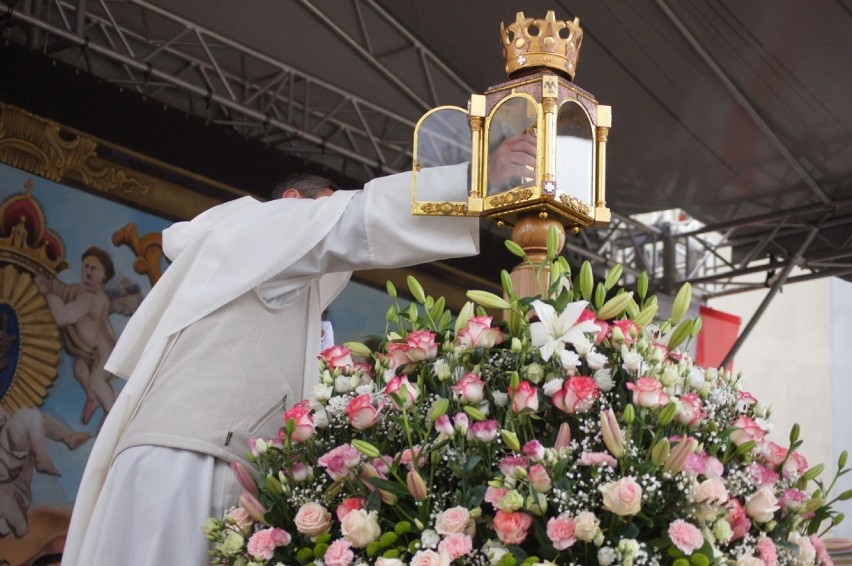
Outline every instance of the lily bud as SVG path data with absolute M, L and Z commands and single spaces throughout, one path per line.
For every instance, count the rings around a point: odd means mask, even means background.
M 430 422 L 434 422 L 442 416 L 445 415 L 449 407 L 449 400 L 445 398 L 440 398 L 432 404 L 429 414 L 429 418 Z
M 500 432 L 502 440 L 509 449 L 515 452 L 519 452 L 521 447 L 519 440 L 517 436 L 514 432 L 504 429 L 503 428 Z
M 354 439 L 351 441 L 351 445 L 364 455 L 370 458 L 376 458 L 382 455 L 381 453 L 375 446 L 368 442 L 360 439 Z
M 259 493 L 259 488 L 253 476 L 243 464 L 238 460 L 234 460 L 230 466 L 238 482 L 243 489 L 256 497 Z
M 407 473 L 406 481 L 409 492 L 415 500 L 420 501 L 425 500 L 427 496 L 427 487 L 421 475 L 416 470 L 412 470 Z
M 285 492 L 281 483 L 276 477 L 272 475 L 268 475 L 266 478 L 266 486 L 268 490 L 272 493 L 276 495 L 281 495 Z
M 627 404 L 624 409 L 622 417 L 625 424 L 629 425 L 633 423 L 635 419 L 635 407 L 631 404 Z
M 655 466 L 660 466 L 667 461 L 670 455 L 670 443 L 667 438 L 663 438 L 656 443 L 652 448 L 651 454 L 652 462 Z
M 658 420 L 659 424 L 662 426 L 668 425 L 674 418 L 677 412 L 678 407 L 677 402 L 671 401 L 662 409 L 659 415 Z
M 511 305 L 507 301 L 493 293 L 480 290 L 471 290 L 466 293 L 467 297 L 476 303 L 486 308 L 499 309 L 510 309 Z
M 673 474 L 679 473 L 683 468 L 689 455 L 693 452 L 697 445 L 697 441 L 693 438 L 685 436 L 684 435 L 671 451 L 669 457 L 664 465 L 664 470 Z
M 571 441 L 571 433 L 570 426 L 567 422 L 563 422 L 559 428 L 554 446 L 555 450 L 560 450 L 569 446 Z
M 623 457 L 625 452 L 624 439 L 619 424 L 613 411 L 611 408 L 600 412 L 601 421 L 601 426 L 604 442 L 610 452 L 617 458 Z
M 251 493 L 245 492 L 239 497 L 239 503 L 242 508 L 245 509 L 254 520 L 261 523 L 266 524 L 265 517 L 266 509 Z
M 597 313 L 597 318 L 604 321 L 612 318 L 620 314 L 625 310 L 632 299 L 632 292 L 626 292 L 617 295 L 608 300 Z
M 486 415 L 479 409 L 470 405 L 463 406 L 464 413 L 468 415 L 472 419 L 475 421 L 482 421 L 486 420 Z

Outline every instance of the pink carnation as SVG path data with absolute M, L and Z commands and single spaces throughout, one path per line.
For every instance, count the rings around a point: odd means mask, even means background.
M 470 554 L 473 549 L 472 540 L 469 535 L 462 533 L 454 533 L 445 537 L 439 544 L 438 549 L 441 554 L 445 554 L 452 561 Z
M 290 543 L 292 537 L 285 531 L 277 527 L 257 531 L 249 540 L 247 546 L 248 553 L 258 560 L 270 560 L 273 556 L 275 548 L 280 546 L 284 546 Z
M 704 544 L 704 540 L 699 529 L 695 526 L 681 519 L 671 522 L 668 529 L 668 534 L 674 545 L 686 555 L 690 555 Z
M 559 516 L 550 518 L 547 524 L 547 535 L 556 550 L 564 550 L 572 546 L 576 541 L 576 524 L 573 518 L 567 513 L 561 513 Z
M 772 539 L 764 536 L 757 541 L 756 547 L 760 559 L 768 566 L 776 566 L 777 562 L 777 549 Z
M 344 539 L 339 539 L 330 544 L 323 557 L 326 566 L 348 566 L 354 558 L 354 553 L 351 549 L 351 544 Z

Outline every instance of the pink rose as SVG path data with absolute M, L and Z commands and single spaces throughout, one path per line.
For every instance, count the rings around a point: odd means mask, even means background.
M 759 445 L 764 441 L 765 436 L 765 432 L 763 428 L 753 420 L 745 416 L 741 416 L 732 424 L 736 429 L 731 434 L 731 441 L 738 446 L 752 440 Z
M 473 423 L 470 427 L 468 433 L 468 438 L 473 438 L 483 443 L 491 443 L 496 437 L 498 428 L 498 424 L 496 420 L 487 420 Z
M 354 366 L 354 364 L 351 356 L 352 352 L 347 347 L 335 345 L 322 351 L 320 357 L 330 369 L 344 369 L 348 367 L 350 368 Z
M 553 404 L 559 409 L 569 414 L 584 413 L 589 411 L 592 408 L 594 401 L 600 397 L 600 391 L 593 378 L 584 376 L 574 376 L 565 381 L 562 388 L 553 395 L 552 400 Z
M 351 470 L 357 466 L 361 460 L 360 452 L 349 444 L 343 444 L 331 450 L 318 458 L 317 462 L 320 466 L 324 467 L 331 478 L 336 481 L 350 476 Z
M 350 512 L 357 509 L 364 509 L 366 506 L 366 500 L 362 498 L 350 497 L 337 506 L 336 511 L 336 515 L 339 521 L 342 521 L 345 516 Z
M 331 513 L 321 505 L 315 502 L 309 502 L 302 505 L 295 516 L 294 521 L 297 531 L 309 537 L 317 537 L 329 531 L 331 524 Z
M 445 414 L 435 420 L 434 426 L 436 431 L 447 436 L 453 436 L 454 429 L 448 415 Z
M 700 483 L 695 487 L 694 498 L 695 502 L 715 505 L 721 505 L 727 502 L 729 496 L 724 481 L 720 478 L 710 478 Z
M 777 549 L 772 539 L 763 535 L 757 542 L 756 547 L 760 559 L 764 562 L 766 566 L 777 566 Z
M 577 539 L 575 534 L 576 526 L 574 521 L 566 511 L 559 515 L 548 520 L 546 532 L 555 549 L 561 551 L 573 546 Z
M 725 517 L 733 532 L 730 542 L 736 541 L 744 536 L 751 528 L 751 523 L 747 518 L 745 510 L 737 499 L 731 497 L 725 506 L 728 510 L 727 516 Z
M 531 515 L 527 513 L 518 511 L 512 512 L 507 512 L 502 510 L 498 510 L 493 521 L 493 527 L 500 540 L 505 544 L 509 545 L 522 543 L 527 536 L 528 532 L 533 520 Z
M 358 430 L 365 430 L 374 426 L 378 421 L 380 409 L 375 407 L 372 402 L 372 396 L 369 394 L 363 394 L 352 399 L 346 406 L 346 412 L 350 423 L 352 427 Z
M 535 462 L 541 461 L 545 455 L 545 447 L 537 440 L 534 439 L 529 441 L 523 446 L 522 451 L 529 459 Z
M 595 344 L 599 344 L 606 339 L 609 329 L 609 325 L 607 322 L 597 319 L 595 312 L 590 309 L 585 308 L 578 319 L 578 323 L 590 320 L 598 327 L 594 341 Z
M 833 566 L 833 562 L 822 540 L 818 535 L 811 535 L 809 538 L 816 553 L 816 562 L 821 566 Z
M 779 510 L 779 502 L 771 488 L 766 486 L 760 488 L 753 494 L 746 499 L 745 510 L 748 516 L 758 523 L 766 523 L 773 519 L 775 511 Z
M 784 491 L 780 503 L 785 512 L 785 513 L 792 510 L 794 511 L 800 508 L 806 497 L 805 492 L 794 488 L 789 488 Z
M 392 342 L 387 344 L 386 349 L 388 357 L 390 360 L 390 368 L 394 369 L 401 365 L 406 365 L 412 362 L 409 357 L 408 352 L 411 348 L 409 344 L 400 342 Z
M 303 442 L 310 438 L 314 433 L 314 425 L 308 400 L 303 400 L 284 413 L 284 418 L 285 428 L 294 427 L 290 437 L 295 442 Z
M 446 555 L 450 561 L 469 555 L 473 549 L 472 539 L 469 535 L 462 533 L 452 533 L 445 538 L 439 543 L 438 548 L 439 553 Z
M 476 316 L 470 318 L 466 326 L 457 332 L 456 343 L 459 346 L 474 349 L 478 347 L 490 348 L 504 341 L 504 335 L 500 329 L 491 327 L 492 316 Z
M 693 426 L 699 423 L 705 416 L 702 410 L 702 403 L 700 397 L 695 393 L 688 393 L 679 398 L 678 407 L 676 418 L 681 423 L 689 426 Z
M 518 469 L 526 469 L 528 465 L 528 461 L 525 457 L 517 455 L 508 455 L 501 459 L 498 465 L 500 472 L 506 477 L 512 477 Z
M 624 477 L 614 482 L 610 482 L 599 488 L 603 496 L 603 503 L 605 508 L 616 515 L 622 516 L 635 515 L 641 508 L 642 488 L 632 477 Z
M 426 330 L 417 330 L 408 334 L 405 340 L 409 347 L 407 354 L 410 361 L 415 362 L 434 358 L 437 356 L 438 346 L 435 341 L 436 333 Z
M 253 520 L 248 511 L 241 507 L 237 507 L 227 513 L 226 518 L 233 522 L 236 527 L 244 534 L 248 534 L 253 524 Z
M 457 506 L 445 510 L 437 515 L 436 520 L 435 531 L 442 535 L 449 535 L 457 533 L 467 533 L 471 534 L 474 526 L 469 510 L 461 506 Z
M 507 488 L 499 488 L 488 486 L 484 497 L 484 501 L 488 503 L 498 509 L 500 501 L 504 498 L 507 493 Z
M 516 391 L 509 387 L 509 395 L 512 400 L 513 409 L 515 413 L 519 413 L 523 410 L 530 410 L 534 412 L 538 410 L 539 406 L 538 393 L 538 389 L 527 381 L 521 381 Z
M 257 560 L 268 560 L 272 559 L 275 548 L 280 546 L 284 546 L 290 543 L 292 537 L 285 531 L 277 527 L 257 531 L 249 540 L 247 546 L 248 552 Z
M 303 462 L 295 462 L 286 470 L 289 476 L 297 483 L 301 483 L 313 478 L 313 468 L 309 465 Z
M 683 469 L 688 472 L 694 475 L 703 475 L 708 478 L 715 477 L 721 477 L 724 471 L 724 467 L 717 458 L 710 456 L 705 453 L 693 452 L 688 455 Z
M 423 448 L 419 445 L 415 445 L 413 449 L 409 448 L 404 449 L 400 456 L 400 464 L 411 470 L 412 468 L 416 457 L 418 467 L 423 467 L 426 463 L 426 457 L 422 454 Z
M 662 383 L 656 379 L 648 377 L 641 377 L 635 383 L 629 382 L 625 386 L 633 392 L 632 400 L 634 404 L 640 407 L 656 408 L 665 406 L 669 402 L 670 396 L 664 392 Z
M 547 493 L 552 487 L 552 481 L 546 469 L 540 464 L 534 464 L 529 471 L 529 481 L 534 490 L 540 493 Z
M 417 400 L 420 394 L 416 386 L 410 383 L 407 376 L 396 376 L 389 381 L 384 390 L 385 394 L 391 397 L 394 407 L 400 410 L 401 408 L 393 397 L 394 395 L 399 396 L 403 394 L 402 390 L 405 389 L 405 408 L 410 408 Z
M 450 558 L 445 554 L 429 549 L 417 551 L 411 560 L 410 566 L 450 566 Z
M 323 560 L 326 566 L 347 566 L 354 560 L 354 553 L 351 549 L 351 544 L 343 539 L 338 539 L 329 545 L 323 557 Z
M 667 533 L 673 544 L 686 555 L 690 555 L 696 550 L 702 547 L 704 543 L 703 537 L 699 529 L 695 526 L 681 519 L 679 519 L 670 523 Z
M 612 342 L 616 347 L 622 344 L 629 346 L 633 344 L 637 338 L 641 335 L 641 328 L 634 322 L 627 319 L 620 319 L 612 322 L 611 334 L 613 339 Z
M 471 373 L 467 373 L 451 387 L 457 394 L 462 402 L 470 404 L 477 404 L 483 400 L 484 394 L 485 383 L 477 374 Z
M 583 452 L 578 461 L 578 465 L 593 466 L 606 466 L 614 468 L 617 464 L 617 460 L 608 453 L 602 452 Z

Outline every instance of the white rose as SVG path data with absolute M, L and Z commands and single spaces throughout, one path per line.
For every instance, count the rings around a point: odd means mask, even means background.
M 612 373 L 610 368 L 601 368 L 594 372 L 593 378 L 596 384 L 601 391 L 606 392 L 610 391 L 615 386 L 614 381 L 612 378 Z
M 420 550 L 412 557 L 411 566 L 449 566 L 450 562 L 449 558 L 446 554 L 437 552 L 433 550 Z
M 599 530 L 599 521 L 593 513 L 586 511 L 582 511 L 575 518 L 575 535 L 577 539 L 586 542 L 591 542 Z
M 373 511 L 368 513 L 365 509 L 356 509 L 348 513 L 341 522 L 341 530 L 344 539 L 351 543 L 355 548 L 364 548 L 372 542 L 376 540 L 381 534 L 381 530 L 378 523 L 377 512 Z
M 507 406 L 508 398 L 508 394 L 501 391 L 494 390 L 491 393 L 492 398 L 496 406 L 501 407 Z
M 375 562 L 375 566 L 404 566 L 404 564 L 401 560 L 393 558 L 378 557 Z
M 328 427 L 329 423 L 328 415 L 324 408 L 316 411 L 312 414 L 313 422 L 315 428 L 324 429 Z
M 693 495 L 695 501 L 699 503 L 705 503 L 713 505 L 720 505 L 724 503 L 728 500 L 728 493 L 723 480 L 720 478 L 710 478 L 702 482 L 696 486 Z
M 808 537 L 796 531 L 789 533 L 788 542 L 798 545 L 799 551 L 795 556 L 793 564 L 797 566 L 802 566 L 814 564 L 816 556 L 816 551 Z
M 604 367 L 604 366 L 608 360 L 606 356 L 600 353 L 595 350 L 591 350 L 586 354 L 585 358 L 589 368 L 596 371 Z
M 425 529 L 421 534 L 421 543 L 424 548 L 436 548 L 440 541 L 440 537 L 438 533 L 434 530 L 430 529 Z
M 334 391 L 338 393 L 346 393 L 352 390 L 353 387 L 351 381 L 350 377 L 345 375 L 340 375 L 334 379 Z
M 552 397 L 554 394 L 562 389 L 564 383 L 564 379 L 559 378 L 548 380 L 543 386 L 542 390 L 546 396 Z
M 598 561 L 601 566 L 609 566 L 614 563 L 617 557 L 616 556 L 615 550 L 610 547 L 603 547 L 599 549 L 597 555 Z
M 370 383 L 359 385 L 355 388 L 356 395 L 372 394 L 374 390 L 374 385 L 372 381 Z

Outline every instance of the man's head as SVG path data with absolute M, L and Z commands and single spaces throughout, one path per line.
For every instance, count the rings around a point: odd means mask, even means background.
M 270 199 L 289 198 L 307 198 L 314 199 L 331 195 L 338 188 L 329 180 L 320 176 L 298 173 L 300 174 L 291 174 L 278 183 L 273 190 Z

